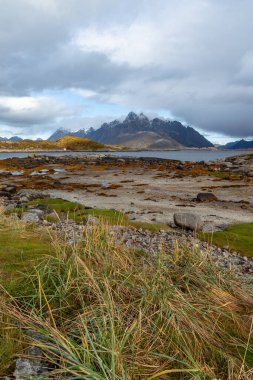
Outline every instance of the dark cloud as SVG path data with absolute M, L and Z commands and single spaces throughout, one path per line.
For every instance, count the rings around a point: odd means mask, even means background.
M 67 99 L 62 103 L 52 97 L 42 100 L 45 93 L 56 91 L 69 91 L 69 98 L 75 88 L 86 100 L 87 94 L 95 102 L 123 106 L 127 108 L 155 111 L 161 109 L 170 111 L 174 116 L 206 131 L 238 137 L 253 137 L 252 121 L 253 117 L 253 26 L 252 22 L 253 4 L 252 0 L 223 0 L 159 0 L 155 2 L 150 0 L 135 1 L 101 0 L 86 1 L 80 0 L 0 0 L 0 120 L 4 128 L 28 128 L 36 134 L 36 125 L 45 125 L 45 129 L 50 130 L 59 125 L 76 125 L 82 120 L 91 121 Z M 39 103 L 27 110 L 21 101 L 26 97 Z

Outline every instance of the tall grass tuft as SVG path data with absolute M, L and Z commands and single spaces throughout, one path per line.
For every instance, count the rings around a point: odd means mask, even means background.
M 252 342 L 252 327 L 253 305 L 252 287 L 233 273 L 216 267 L 208 253 L 204 254 L 186 245 L 180 246 L 170 254 L 165 254 L 162 250 L 155 255 L 141 251 L 129 250 L 116 240 L 105 225 L 95 225 L 87 228 L 83 241 L 73 245 L 58 245 L 57 255 L 45 258 L 26 279 L 28 290 L 24 297 L 14 300 L 9 308 L 5 307 L 12 320 L 17 320 L 24 327 L 24 331 L 34 331 L 32 344 L 42 348 L 48 361 L 55 365 L 55 370 L 50 374 L 50 378 L 61 379 L 127 380 L 148 379 L 230 379 L 251 379 L 253 375 L 252 364 L 253 347 Z

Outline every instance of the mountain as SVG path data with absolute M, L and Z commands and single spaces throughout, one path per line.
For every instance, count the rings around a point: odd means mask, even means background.
M 56 141 L 62 138 L 62 137 L 74 135 L 71 131 L 66 129 L 60 128 L 56 130 L 48 139 L 48 141 Z
M 204 148 L 209 147 L 213 147 L 213 144 L 193 128 L 183 126 L 179 121 L 173 121 L 163 120 L 159 118 L 150 119 L 142 113 L 138 115 L 131 111 L 123 121 L 115 120 L 109 123 L 103 123 L 99 129 L 90 128 L 87 132 L 83 129 L 76 132 L 72 132 L 61 129 L 56 131 L 49 139 L 51 141 L 63 136 L 63 134 L 73 136 L 86 137 L 105 144 L 118 144 L 126 146 L 132 149 L 166 149 L 188 147 Z
M 75 132 L 73 132 L 67 129 L 62 128 L 58 128 L 48 139 L 48 141 L 56 141 L 66 136 L 71 136 L 75 137 L 86 138 L 87 137 L 87 133 L 86 133 L 85 129 L 81 129 Z
M 242 140 L 234 141 L 235 142 L 230 142 L 225 145 L 224 145 L 219 148 L 226 149 L 246 149 L 253 148 L 253 141 L 247 141 L 243 139 Z
M 13 142 L 18 141 L 23 141 L 21 140 L 23 139 L 18 136 L 14 136 L 10 138 L 9 139 L 4 137 L 0 137 L 0 141 L 9 141 Z
M 195 147 L 199 148 L 206 147 L 213 147 L 213 144 L 206 139 L 193 128 L 183 126 L 179 121 L 169 121 L 156 118 L 150 120 L 142 113 L 138 115 L 131 111 L 127 116 L 123 122 L 115 120 L 110 123 L 105 123 L 97 130 L 89 130 L 86 135 L 96 141 L 113 144 L 122 144 L 134 149 L 135 143 L 132 143 L 145 137 L 148 141 L 147 149 L 164 149 L 184 147 Z
M 7 141 L 14 141 L 12 142 L 17 141 L 23 141 L 21 140 L 23 139 L 18 136 L 14 136 L 8 139 L 10 140 Z

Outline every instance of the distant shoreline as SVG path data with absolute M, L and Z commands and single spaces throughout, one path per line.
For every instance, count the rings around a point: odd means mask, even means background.
M 35 149 L 37 150 L 31 149 L 32 150 L 27 149 L 23 150 L 5 149 L 0 149 L 0 153 L 30 153 L 34 154 L 39 153 L 52 153 L 56 152 L 63 153 L 75 153 L 73 152 L 80 153 L 91 152 L 98 153 L 102 153 L 125 152 L 158 152 L 185 151 L 190 151 L 188 150 L 197 151 L 232 151 L 230 152 L 237 151 L 246 151 L 253 152 L 253 148 L 241 149 L 230 149 L 208 148 L 195 148 L 185 147 L 187 148 L 179 149 L 160 149 L 162 150 L 156 149 L 152 150 L 138 149 L 123 149 L 119 150 L 115 149 L 116 150 L 110 149 L 102 149 L 96 150 L 92 149 L 86 150 L 71 150 L 55 149 L 51 150 L 47 149 L 46 150 L 42 149 Z
M 16 150 L 8 149 L 10 150 L 4 149 L 0 149 L 0 153 L 49 153 L 60 152 L 64 153 L 83 152 L 108 152 L 108 153 L 112 152 L 116 152 L 119 150 L 101 150 L 103 149 L 97 150 L 92 149 L 88 150 L 66 150 L 58 149 L 60 150 L 55 149 L 51 150 L 38 150 L 40 149 L 32 150 Z

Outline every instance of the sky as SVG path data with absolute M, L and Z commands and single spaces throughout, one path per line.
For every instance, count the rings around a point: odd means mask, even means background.
M 0 0 L 0 136 L 47 137 L 58 128 L 76 130 L 81 128 L 98 127 L 101 123 L 121 117 L 132 111 L 179 120 L 196 128 L 214 143 L 222 143 L 240 138 L 253 139 L 253 0 L 245 0 L 78 0 Z

